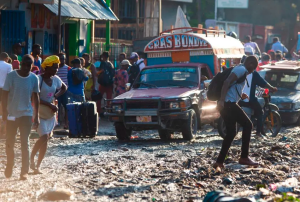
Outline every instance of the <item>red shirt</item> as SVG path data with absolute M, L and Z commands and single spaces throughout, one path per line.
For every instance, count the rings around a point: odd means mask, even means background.
M 21 69 L 20 68 L 20 62 L 17 60 L 13 60 L 12 62 L 12 66 L 13 70 Z
M 257 66 L 256 71 L 259 71 L 263 69 L 259 67 L 270 63 L 270 61 L 264 61 L 260 63 L 259 62 L 258 68 Z
M 40 70 L 39 69 L 37 66 L 32 66 L 31 72 L 35 72 Z

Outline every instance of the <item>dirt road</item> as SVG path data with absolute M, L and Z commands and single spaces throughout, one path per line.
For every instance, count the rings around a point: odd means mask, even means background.
M 133 133 L 134 138 L 131 142 L 118 142 L 115 137 L 115 133 L 112 124 L 105 121 L 101 121 L 99 136 L 94 139 L 70 139 L 66 137 L 56 137 L 50 140 L 49 150 L 42 165 L 43 175 L 30 175 L 28 181 L 22 182 L 18 180 L 20 169 L 20 144 L 16 143 L 16 164 L 12 179 L 5 179 L 3 172 L 5 167 L 6 158 L 5 153 L 5 141 L 1 139 L 0 148 L 0 201 L 35 201 L 44 193 L 53 188 L 65 188 L 74 192 L 73 201 L 201 201 L 207 192 L 218 189 L 235 193 L 254 196 L 259 198 L 264 196 L 257 189 L 257 184 L 268 185 L 284 181 L 289 177 L 295 176 L 299 181 L 300 169 L 300 128 L 296 127 L 284 128 L 278 137 L 265 140 L 251 139 L 251 156 L 262 163 L 260 168 L 252 170 L 236 164 L 240 154 L 241 138 L 237 137 L 226 160 L 227 168 L 224 172 L 218 173 L 211 167 L 218 154 L 222 141 L 215 130 L 209 126 L 205 127 L 192 142 L 182 141 L 179 133 L 175 135 L 176 139 L 170 142 L 162 142 L 155 131 Z M 266 198 L 275 198 L 275 192 L 271 192 Z M 294 193 L 299 195 L 298 187 L 294 187 Z M 31 145 L 35 140 L 31 138 Z

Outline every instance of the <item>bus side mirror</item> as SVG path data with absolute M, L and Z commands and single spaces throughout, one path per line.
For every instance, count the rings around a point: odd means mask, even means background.
M 130 89 L 131 85 L 131 83 L 126 83 L 126 91 L 128 91 Z

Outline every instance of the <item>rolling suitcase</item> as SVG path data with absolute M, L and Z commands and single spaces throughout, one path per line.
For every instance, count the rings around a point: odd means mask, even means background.
M 98 115 L 97 111 L 96 102 L 93 102 L 89 101 L 81 104 L 81 109 L 82 127 L 82 135 L 85 137 L 94 137 L 97 135 L 98 129 Z
M 82 103 L 76 102 L 75 103 L 71 103 L 67 104 L 67 109 L 69 125 L 69 138 L 77 138 L 81 136 L 82 132 L 82 126 L 81 111 Z

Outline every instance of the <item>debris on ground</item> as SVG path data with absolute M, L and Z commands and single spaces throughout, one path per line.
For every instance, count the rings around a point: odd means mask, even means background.
M 44 175 L 34 175 L 30 173 L 28 180 L 24 182 L 18 180 L 21 162 L 20 140 L 17 138 L 15 151 L 16 161 L 12 178 L 6 180 L 3 174 L 0 178 L 1 187 L 0 192 L 1 201 L 35 201 L 46 194 L 50 197 L 54 192 L 48 192 L 51 187 L 61 187 L 71 192 L 75 201 L 202 201 L 209 192 L 219 190 L 223 192 L 230 193 L 230 197 L 253 199 L 260 201 L 289 201 L 286 199 L 298 199 L 300 195 L 299 181 L 300 180 L 300 127 L 293 127 L 283 128 L 277 138 L 269 137 L 265 140 L 251 139 L 250 157 L 261 163 L 259 167 L 255 168 L 239 165 L 238 160 L 241 153 L 241 137 L 240 133 L 234 141 L 225 161 L 225 169 L 215 170 L 212 166 L 217 158 L 222 142 L 216 130 L 209 126 L 204 126 L 193 141 L 184 141 L 180 134 L 174 134 L 175 139 L 168 142 L 160 140 L 157 131 L 151 131 L 135 132 L 133 140 L 126 142 L 119 142 L 116 137 L 111 135 L 114 131 L 113 125 L 103 120 L 100 125 L 100 135 L 93 139 L 71 139 L 67 137 L 52 138 L 49 143 L 49 149 L 41 168 Z M 0 139 L 0 173 L 4 172 L 6 162 L 5 147 L 5 141 Z M 32 138 L 30 142 L 32 146 L 36 140 Z

